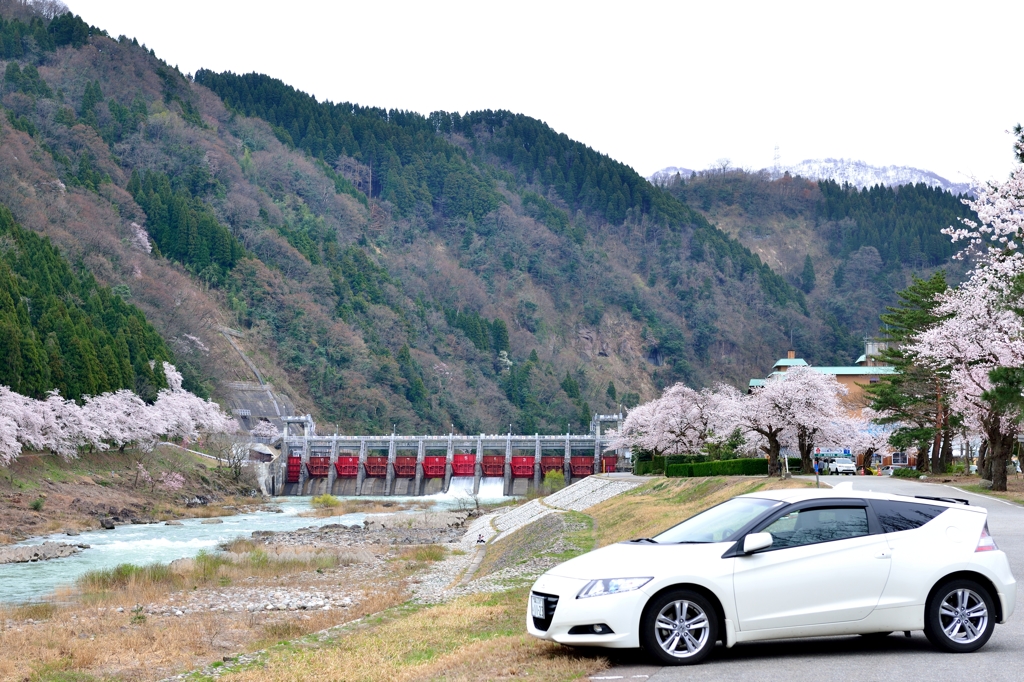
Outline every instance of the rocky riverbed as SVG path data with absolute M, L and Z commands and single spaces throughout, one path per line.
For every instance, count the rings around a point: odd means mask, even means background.
M 48 541 L 38 545 L 0 547 L 0 564 L 35 562 L 67 557 L 89 548 L 89 544 L 71 544 Z

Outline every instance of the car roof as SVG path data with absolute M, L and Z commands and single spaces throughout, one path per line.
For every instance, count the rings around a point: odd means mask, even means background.
M 793 503 L 817 499 L 856 498 L 913 502 L 921 504 L 929 504 L 983 513 L 987 513 L 986 508 L 955 502 L 951 496 L 948 501 L 869 491 L 853 490 L 851 483 L 839 483 L 833 488 L 810 489 L 804 488 L 770 490 L 751 493 L 741 496 L 776 500 L 792 504 Z M 945 497 L 938 494 L 936 497 Z

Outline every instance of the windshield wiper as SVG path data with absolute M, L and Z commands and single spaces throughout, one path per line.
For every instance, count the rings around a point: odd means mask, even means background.
M 636 538 L 638 539 L 633 539 L 628 542 L 632 543 L 646 543 L 659 544 L 658 542 L 650 538 Z

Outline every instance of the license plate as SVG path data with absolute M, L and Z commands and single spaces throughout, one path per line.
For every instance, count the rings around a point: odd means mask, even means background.
M 545 598 L 537 595 L 531 595 L 531 612 L 532 616 L 541 619 L 545 618 Z

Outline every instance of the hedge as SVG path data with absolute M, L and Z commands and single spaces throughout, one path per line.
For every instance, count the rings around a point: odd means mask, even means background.
M 730 475 L 742 475 L 755 476 L 768 474 L 768 460 L 761 458 L 738 459 L 689 464 L 674 464 L 667 466 L 666 475 L 670 477 L 696 477 Z M 789 458 L 790 471 L 800 471 L 800 458 Z

